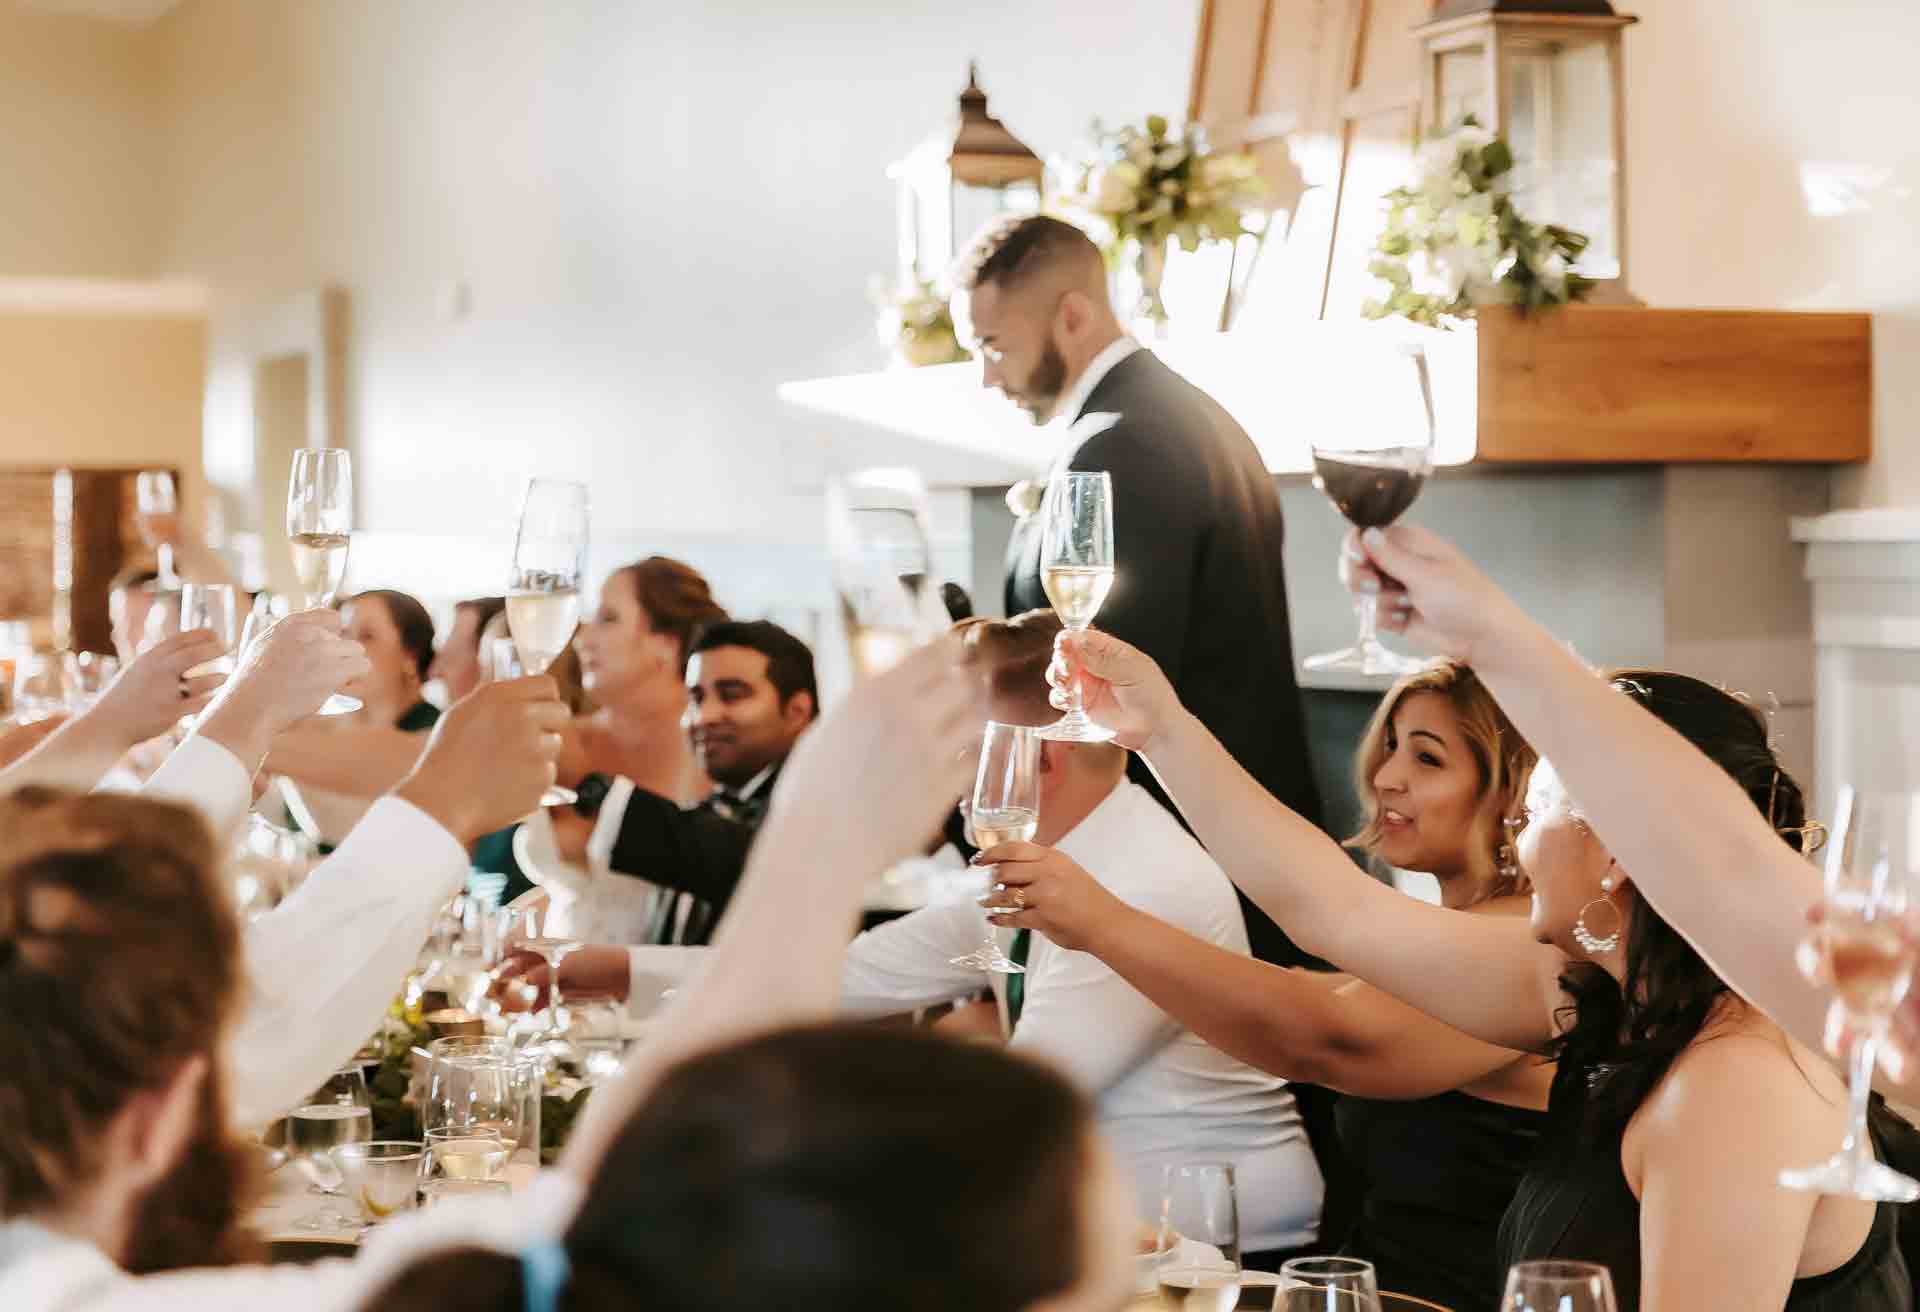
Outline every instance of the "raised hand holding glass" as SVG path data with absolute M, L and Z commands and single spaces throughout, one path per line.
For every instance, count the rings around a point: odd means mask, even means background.
M 1073 632 L 1085 631 L 1097 614 L 1115 581 L 1111 474 L 1104 472 L 1067 471 L 1051 476 L 1040 512 L 1042 521 L 1041 573 L 1044 587 L 1062 626 Z M 1068 687 L 1066 712 L 1063 718 L 1042 730 L 1040 736 L 1053 741 L 1102 742 L 1111 739 L 1113 732 L 1095 723 L 1085 713 L 1078 681 Z
M 330 448 L 312 448 L 296 451 L 290 473 L 287 506 L 287 529 L 293 566 L 307 609 L 331 605 L 343 581 L 348 562 L 353 522 L 353 485 L 351 457 L 346 450 Z M 360 700 L 336 693 L 317 712 L 323 715 L 344 714 L 361 708 Z

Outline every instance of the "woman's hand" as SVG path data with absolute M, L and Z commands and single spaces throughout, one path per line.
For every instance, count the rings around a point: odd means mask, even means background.
M 1065 709 L 1069 689 L 1077 680 L 1086 713 L 1092 720 L 1115 733 L 1115 743 L 1139 752 L 1182 710 L 1177 694 L 1156 663 L 1141 651 L 1113 636 L 1091 629 L 1078 633 L 1063 630 L 1056 639 L 1054 659 L 1047 673 L 1053 689 L 1049 699 L 1056 708 Z
M 210 630 L 199 629 L 172 636 L 137 656 L 100 696 L 83 718 L 108 726 L 128 749 L 164 733 L 183 717 L 204 710 L 227 676 L 216 674 L 187 678 L 187 671 L 225 655 L 224 647 Z
M 1451 542 L 1415 525 L 1396 525 L 1386 529 L 1368 529 L 1364 534 L 1348 531 L 1340 562 L 1342 580 L 1352 592 L 1379 597 L 1378 623 L 1382 629 L 1405 634 L 1410 641 L 1432 652 L 1478 666 L 1500 637 L 1531 626 L 1526 615 Z
M 995 866 L 996 887 L 984 904 L 996 926 L 1038 931 L 1062 948 L 1089 952 L 1125 915 L 1129 908 L 1059 850 L 1016 841 L 981 852 L 974 860 L 975 865 Z

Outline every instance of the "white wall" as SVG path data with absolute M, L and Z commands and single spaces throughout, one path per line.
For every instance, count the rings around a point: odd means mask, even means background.
M 1652 305 L 1867 309 L 1875 312 L 1875 460 L 1834 476 L 1836 505 L 1920 505 L 1920 371 L 1912 364 L 1920 339 L 1920 156 L 1913 139 L 1920 98 L 1911 56 L 1920 46 L 1920 7 L 1886 0 L 1624 0 L 1615 7 L 1643 19 L 1626 34 L 1631 286 Z
M 818 427 L 773 399 L 778 381 L 878 367 L 865 280 L 892 267 L 893 203 L 884 168 L 946 114 L 975 54 L 995 111 L 1040 152 L 1065 147 L 1096 113 L 1113 118 L 1184 109 L 1197 6 L 1165 0 L 1111 0 L 1035 5 L 1017 0 L 908 0 L 597 2 L 585 0 L 192 0 L 154 29 L 163 53 L 172 207 L 162 265 L 202 275 L 214 289 L 216 370 L 222 323 L 325 281 L 345 287 L 350 303 L 346 431 L 359 456 L 362 522 L 373 532 L 495 536 L 509 531 L 523 479 L 534 470 L 593 482 L 597 540 L 657 544 L 727 562 L 737 593 L 761 591 L 743 544 L 817 539 Z M 209 397 L 209 450 L 245 413 Z M 445 304 L 456 282 L 470 289 L 471 313 L 454 321 Z

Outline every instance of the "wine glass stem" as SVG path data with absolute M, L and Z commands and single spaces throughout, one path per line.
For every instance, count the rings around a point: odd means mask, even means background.
M 1878 1026 L 1865 1030 L 1855 1041 L 1850 1057 L 1850 1115 L 1843 1150 L 1861 1167 L 1874 1160 L 1871 1140 L 1867 1126 L 1869 1099 L 1879 1040 Z
M 1068 683 L 1066 716 L 1076 721 L 1085 717 L 1083 693 L 1080 675 L 1077 670 Z M 1075 630 L 1076 634 L 1085 633 L 1085 626 Z M 988 934 L 991 938 L 991 926 Z
M 1355 607 L 1359 624 L 1357 647 L 1362 648 L 1371 647 L 1377 640 L 1377 616 L 1378 598 L 1374 595 L 1362 594 L 1356 598 Z

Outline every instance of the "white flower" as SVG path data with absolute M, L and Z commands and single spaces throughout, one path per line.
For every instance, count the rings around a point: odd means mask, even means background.
M 1481 149 L 1495 141 L 1494 133 L 1479 125 L 1462 123 L 1448 138 L 1455 150 L 1460 151 Z
M 1137 174 L 1130 165 L 1122 163 L 1103 169 L 1095 169 L 1088 179 L 1087 189 L 1089 206 L 1098 212 L 1110 214 L 1125 213 L 1135 207 Z
M 1154 152 L 1150 142 L 1137 136 L 1126 144 L 1126 159 L 1142 171 L 1153 166 Z
M 1163 148 L 1158 152 L 1155 162 L 1159 168 L 1167 170 L 1176 168 L 1186 160 L 1188 152 L 1185 146 L 1180 144 L 1173 144 Z

